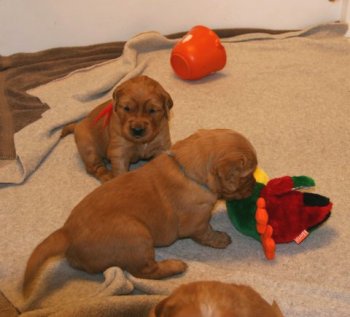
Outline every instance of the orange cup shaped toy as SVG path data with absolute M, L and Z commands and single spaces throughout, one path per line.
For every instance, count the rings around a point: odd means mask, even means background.
M 211 73 L 221 70 L 226 64 L 226 53 L 225 49 L 221 43 L 219 37 L 210 29 L 204 26 L 199 25 L 192 28 L 174 47 L 171 53 L 171 57 L 170 62 L 175 73 L 181 78 L 185 80 L 194 80 L 199 79 L 208 75 Z

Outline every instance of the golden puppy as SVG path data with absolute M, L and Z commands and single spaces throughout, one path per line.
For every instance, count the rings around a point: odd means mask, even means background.
M 183 285 L 178 288 L 168 297 L 163 300 L 151 310 L 149 317 L 283 317 L 282 313 L 275 302 L 271 305 L 266 302 L 259 294 L 250 287 L 242 285 L 229 284 L 215 281 L 205 281 L 201 282 L 195 282 Z
M 78 150 L 88 172 L 103 182 L 129 170 L 129 165 L 143 159 L 149 159 L 169 148 L 171 144 L 168 124 L 169 112 L 173 105 L 171 97 L 158 82 L 146 76 L 140 76 L 129 80 L 117 87 L 113 94 L 113 101 L 109 101 L 97 107 L 84 119 L 78 123 L 73 123 L 63 128 L 61 136 L 63 137 L 70 133 L 74 132 L 76 142 Z M 112 102 L 113 109 L 108 126 L 104 126 L 105 118 L 97 119 L 101 111 Z M 108 159 L 111 163 L 112 171 L 107 170 L 103 159 Z
M 219 198 L 228 199 L 240 199 L 251 195 L 255 182 L 253 173 L 257 165 L 257 160 L 255 150 L 248 140 L 238 133 L 231 130 L 221 129 L 217 130 L 203 130 L 175 144 L 169 152 L 162 154 L 147 164 L 133 171 L 123 174 L 100 186 L 84 198 L 73 210 L 64 225 L 45 239 L 33 252 L 27 264 L 24 281 L 25 291 L 39 268 L 47 258 L 57 255 L 64 255 L 73 267 L 92 273 L 101 272 L 112 266 L 118 266 L 137 277 L 153 279 L 160 279 L 186 271 L 186 264 L 182 261 L 172 259 L 156 262 L 154 247 L 168 246 L 180 238 L 189 237 L 201 244 L 216 248 L 225 248 L 231 241 L 229 235 L 223 232 L 214 231 L 209 223 L 213 206 Z

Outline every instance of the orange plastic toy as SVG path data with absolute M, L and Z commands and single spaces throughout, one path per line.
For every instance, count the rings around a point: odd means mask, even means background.
M 170 61 L 173 69 L 180 78 L 187 80 L 194 80 L 199 79 L 208 75 L 211 73 L 221 70 L 226 64 L 226 53 L 225 49 L 221 43 L 219 37 L 210 29 L 204 26 L 199 25 L 192 28 L 174 47 L 171 54 L 171 59 Z

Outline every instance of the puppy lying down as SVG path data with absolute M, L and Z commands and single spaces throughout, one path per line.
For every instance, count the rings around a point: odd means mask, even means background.
M 213 230 L 209 223 L 214 205 L 218 199 L 241 199 L 251 195 L 255 182 L 253 173 L 257 165 L 256 153 L 250 142 L 239 133 L 225 129 L 216 130 L 201 130 L 172 146 L 171 150 L 160 155 L 140 168 L 117 177 L 101 185 L 83 199 L 72 211 L 64 225 L 50 235 L 36 247 L 28 261 L 23 284 L 24 295 L 29 293 L 31 283 L 39 269 L 48 258 L 59 255 L 65 256 L 71 266 L 92 273 L 102 272 L 112 266 L 118 266 L 139 278 L 160 279 L 184 272 L 187 264 L 180 260 L 170 259 L 156 262 L 154 247 L 168 246 L 180 238 L 190 238 L 201 244 L 215 248 L 224 248 L 230 244 L 231 240 L 228 234 Z
M 88 172 L 98 178 L 102 183 L 116 176 L 128 171 L 129 165 L 143 159 L 149 159 L 155 157 L 163 151 L 169 149 L 171 144 L 169 129 L 169 112 L 173 105 L 171 97 L 157 81 L 146 76 L 138 76 L 124 82 L 115 89 L 112 100 L 98 106 L 85 118 L 79 122 L 67 125 L 62 131 L 62 138 L 73 131 L 78 150 Z M 109 115 L 98 120 L 100 114 L 110 103 L 112 108 Z M 105 158 L 110 161 L 112 170 L 107 169 L 104 162 Z
M 230 284 L 214 281 L 203 281 L 199 282 L 195 282 L 183 285 L 178 288 L 168 297 L 163 300 L 151 310 L 149 317 L 283 317 L 282 313 L 275 302 L 271 305 L 266 302 L 259 294 L 250 287 L 243 285 Z

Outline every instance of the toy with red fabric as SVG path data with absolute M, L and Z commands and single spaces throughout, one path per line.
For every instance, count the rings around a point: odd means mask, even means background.
M 272 179 L 265 184 L 257 181 L 253 194 L 249 197 L 242 200 L 227 201 L 227 207 L 229 218 L 237 230 L 260 241 L 263 246 L 266 258 L 273 259 L 275 255 L 275 243 L 287 243 L 293 241 L 300 243 L 307 237 L 309 233 L 315 229 L 321 224 L 327 220 L 331 212 L 332 204 L 327 197 L 313 193 L 301 192 L 300 189 L 316 186 L 312 178 L 305 176 L 285 176 L 278 178 Z

